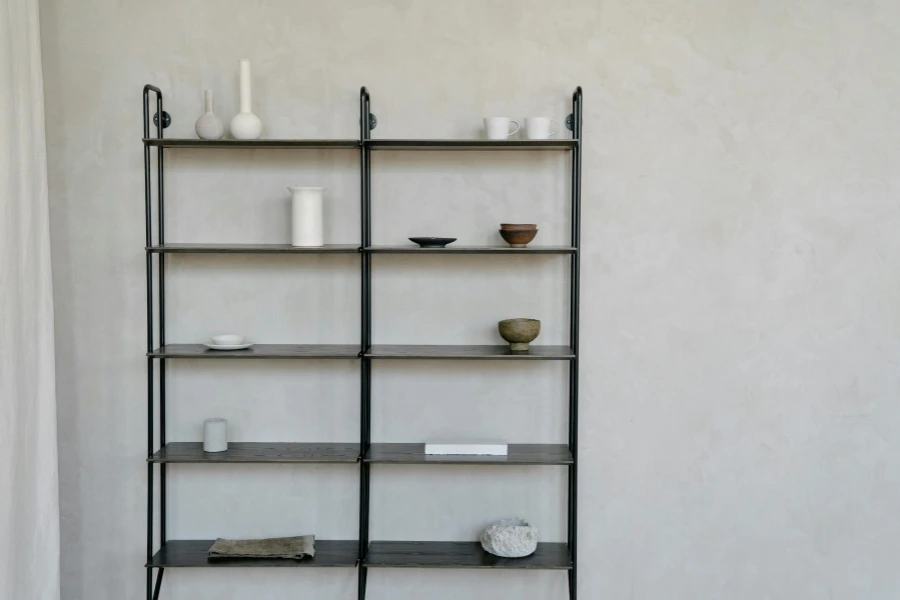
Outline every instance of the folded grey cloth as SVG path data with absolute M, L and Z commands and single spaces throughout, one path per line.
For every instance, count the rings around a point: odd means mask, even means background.
M 306 557 L 315 557 L 315 540 L 314 535 L 305 535 L 303 536 L 261 539 L 237 540 L 217 539 L 210 548 L 208 553 L 209 559 L 246 558 L 280 558 L 300 560 Z

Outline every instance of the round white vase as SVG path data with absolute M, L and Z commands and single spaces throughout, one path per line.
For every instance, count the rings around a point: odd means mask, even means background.
M 219 140 L 224 134 L 224 123 L 214 112 L 213 90 L 205 90 L 205 113 L 195 122 L 195 129 L 196 133 L 200 139 L 209 140 Z
M 250 61 L 242 58 L 239 62 L 240 68 L 240 112 L 232 119 L 230 127 L 232 136 L 238 140 L 252 140 L 259 139 L 262 131 L 262 122 L 252 111 L 252 98 Z
M 289 186 L 287 189 L 292 193 L 292 238 L 291 245 L 295 247 L 319 247 L 324 245 L 323 236 L 323 205 L 324 187 L 311 187 Z

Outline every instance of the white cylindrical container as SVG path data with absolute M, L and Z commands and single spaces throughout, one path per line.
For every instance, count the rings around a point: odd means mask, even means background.
M 204 421 L 204 425 L 203 448 L 204 452 L 223 452 L 228 449 L 227 436 L 227 420 L 223 418 L 211 418 Z
M 286 188 L 292 193 L 292 238 L 291 245 L 295 247 L 318 247 L 324 245 L 323 234 L 323 195 L 326 188 L 322 187 L 311 187 L 290 186 Z

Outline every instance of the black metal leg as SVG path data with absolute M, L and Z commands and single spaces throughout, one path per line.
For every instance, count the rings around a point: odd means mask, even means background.
M 358 574 L 358 600 L 365 600 L 366 596 L 367 574 L 367 568 L 360 564 Z
M 369 514 L 370 464 L 365 461 L 369 449 L 370 431 L 370 405 L 368 397 L 370 381 L 369 380 L 371 360 L 363 358 L 361 362 L 361 380 L 362 389 L 361 412 L 362 427 L 361 436 L 360 486 L 359 497 L 359 561 L 361 566 L 368 550 Z
M 164 573 L 164 568 L 159 568 L 157 574 L 155 589 L 154 590 L 152 600 L 158 600 L 161 589 L 162 582 Z
M 163 245 L 165 241 L 164 194 L 164 149 L 160 146 L 157 150 L 157 197 L 158 201 L 157 216 L 157 240 L 159 245 Z M 157 256 L 158 272 L 158 302 L 159 324 L 158 337 L 160 346 L 165 346 L 166 340 L 165 254 L 161 253 Z M 163 358 L 159 365 L 159 441 L 160 447 L 164 447 L 166 443 L 166 362 Z M 160 544 L 165 544 L 167 540 L 167 469 L 164 462 L 160 467 Z M 157 135 L 162 139 L 164 124 L 162 98 L 159 94 L 157 105 Z

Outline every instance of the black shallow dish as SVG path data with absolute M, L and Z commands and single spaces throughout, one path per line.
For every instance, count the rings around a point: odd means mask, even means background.
M 417 244 L 422 248 L 443 248 L 447 245 L 457 240 L 457 238 L 424 237 L 410 237 L 409 240 Z

